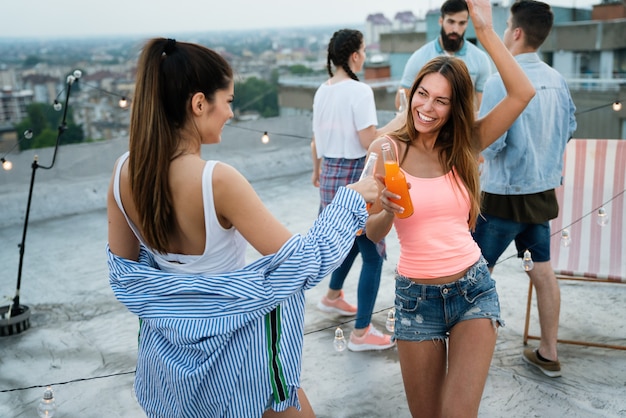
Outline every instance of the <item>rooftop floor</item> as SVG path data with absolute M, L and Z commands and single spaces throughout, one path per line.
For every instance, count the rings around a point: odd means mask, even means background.
M 137 346 L 137 319 L 115 299 L 109 287 L 105 253 L 107 221 L 105 209 L 96 207 L 45 219 L 35 219 L 29 226 L 21 289 L 21 303 L 32 309 L 31 328 L 17 335 L 0 338 L 0 417 L 33 417 L 46 384 L 53 384 L 60 417 L 143 417 L 132 392 Z M 563 370 L 562 378 L 551 379 L 530 368 L 521 359 L 523 330 L 528 280 L 510 247 L 494 270 L 506 327 L 501 328 L 480 409 L 479 417 L 626 417 L 626 352 L 561 344 L 559 349 Z M 318 416 L 331 418 L 352 417 L 409 417 L 396 349 L 379 352 L 336 352 L 333 347 L 334 328 L 339 324 L 348 336 L 353 324 L 341 318 L 319 312 L 315 306 L 327 289 L 328 278 L 307 293 L 302 384 Z M 587 337 L 602 342 L 614 339 L 626 344 L 626 286 L 617 284 L 562 283 L 561 338 Z M 310 183 L 307 165 L 301 172 L 253 182 L 255 188 L 273 213 L 293 232 L 304 232 L 313 223 L 319 202 L 318 191 Z M 12 223 L 0 227 L 0 295 L 12 298 L 14 289 L 22 224 Z M 384 263 L 383 277 L 375 309 L 374 324 L 384 331 L 387 311 L 393 305 L 394 293 L 393 272 L 398 253 L 397 241 L 393 229 L 388 239 L 389 259 Z M 346 282 L 345 293 L 348 300 L 356 301 L 358 259 Z M 37 199 L 46 199 L 47 186 L 37 184 Z M 294 153 L 308 153 L 308 142 L 294 145 Z M 536 334 L 538 329 L 536 311 L 533 309 L 532 330 Z M 247 160 L 231 160 L 234 167 L 243 167 Z M 106 184 L 109 173 L 92 177 Z M 63 180 L 68 187 L 78 180 Z M 258 150 L 252 148 L 247 151 L 256 155 Z M 256 257 L 251 250 L 248 258 Z

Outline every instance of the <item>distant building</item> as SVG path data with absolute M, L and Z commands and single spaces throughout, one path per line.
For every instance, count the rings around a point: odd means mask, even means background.
M 592 13 L 592 20 L 606 20 L 615 19 L 626 18 L 626 1 L 612 0 L 603 0 L 600 4 L 593 6 Z
M 49 75 L 32 73 L 34 74 L 28 74 L 22 77 L 22 82 L 25 88 L 34 92 L 33 101 L 39 103 L 47 103 L 52 104 L 57 95 L 59 82 L 59 78 Z
M 415 32 L 419 31 L 418 25 L 421 21 L 412 13 L 414 12 L 410 11 L 396 13 L 396 15 L 393 19 L 393 28 L 394 32 Z
M 381 13 L 375 13 L 367 16 L 364 35 L 366 46 L 374 50 L 378 50 L 378 45 L 381 33 L 388 33 L 392 31 L 393 25 L 391 21 Z
M 8 124 L 4 124 L 0 123 L 0 154 L 3 155 L 11 150 L 15 149 L 18 141 L 17 137 L 17 133 L 15 129 L 12 125 Z M 9 158 L 7 156 L 7 161 Z
M 4 86 L 0 92 L 0 124 L 10 123 L 15 124 L 23 120 L 27 115 L 27 106 L 32 103 L 34 94 L 32 90 L 25 90 L 15 91 L 9 86 Z

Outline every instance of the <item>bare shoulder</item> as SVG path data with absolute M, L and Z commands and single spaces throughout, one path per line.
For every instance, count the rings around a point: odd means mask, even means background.
M 214 193 L 220 196 L 231 196 L 235 195 L 242 199 L 249 191 L 253 190 L 249 182 L 235 167 L 223 162 L 219 162 L 214 166 L 212 180 Z

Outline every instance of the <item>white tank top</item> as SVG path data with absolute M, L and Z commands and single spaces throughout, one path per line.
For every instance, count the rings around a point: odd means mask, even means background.
M 245 256 L 247 243 L 238 231 L 233 227 L 226 229 L 221 226 L 215 212 L 212 184 L 212 174 L 217 161 L 207 161 L 204 168 L 202 179 L 202 187 L 206 238 L 204 251 L 202 255 L 169 254 L 162 254 L 155 251 L 146 244 L 138 229 L 128 217 L 122 205 L 119 186 L 121 167 L 128 157 L 130 152 L 126 152 L 120 159 L 115 173 L 114 184 L 114 196 L 118 206 L 124 215 L 128 224 L 137 238 L 153 255 L 161 270 L 172 273 L 209 274 L 217 274 L 236 270 L 242 268 L 245 264 Z

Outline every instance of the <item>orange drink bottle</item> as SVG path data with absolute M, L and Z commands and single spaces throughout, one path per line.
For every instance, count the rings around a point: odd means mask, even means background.
M 404 174 L 400 169 L 397 161 L 388 142 L 381 145 L 383 155 L 385 170 L 385 180 L 386 188 L 391 192 L 400 196 L 400 199 L 392 199 L 393 202 L 403 207 L 404 211 L 401 213 L 396 213 L 397 218 L 406 218 L 412 215 L 414 211 L 407 183 Z
M 372 152 L 368 157 L 365 163 L 365 165 L 359 179 L 359 181 L 366 177 L 374 174 L 377 161 L 378 157 L 378 153 Z M 358 236 L 362 235 L 363 231 L 362 229 L 359 229 L 356 234 Z M 367 211 L 371 208 L 372 203 L 366 203 Z

